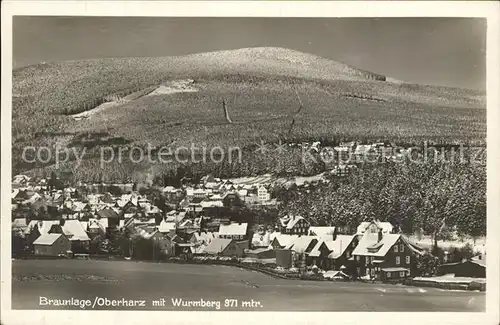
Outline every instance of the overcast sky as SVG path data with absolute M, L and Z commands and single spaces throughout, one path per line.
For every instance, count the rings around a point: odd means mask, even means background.
M 485 89 L 486 21 L 481 19 L 457 18 L 386 18 L 375 19 L 357 18 L 202 18 L 68 17 L 15 17 L 13 25 L 13 60 L 14 68 L 41 62 L 103 57 L 150 56 L 163 56 L 260 46 L 278 46 L 311 53 L 343 62 L 359 68 L 382 74 L 409 82 Z

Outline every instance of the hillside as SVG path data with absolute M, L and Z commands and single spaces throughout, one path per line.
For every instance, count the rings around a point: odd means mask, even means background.
M 388 140 L 409 143 L 427 140 L 446 142 L 473 140 L 485 141 L 486 133 L 485 94 L 470 90 L 410 84 L 395 82 L 392 78 L 360 70 L 335 61 L 300 52 L 279 48 L 251 48 L 196 54 L 178 57 L 101 59 L 38 64 L 13 71 L 13 159 L 15 164 L 24 145 L 78 145 L 83 134 L 105 134 L 106 140 L 99 139 L 96 144 L 146 144 L 161 145 L 175 142 L 179 144 L 238 145 L 245 146 L 262 140 L 292 139 L 296 141 L 354 139 Z M 222 113 L 222 100 L 227 103 L 233 124 L 227 124 Z M 288 133 L 293 115 L 295 119 L 294 132 Z M 304 108 L 295 116 L 301 100 Z

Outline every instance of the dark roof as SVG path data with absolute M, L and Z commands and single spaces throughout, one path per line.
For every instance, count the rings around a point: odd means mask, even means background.
M 113 209 L 109 208 L 105 208 L 97 212 L 97 215 L 102 218 L 119 219 L 119 216 Z

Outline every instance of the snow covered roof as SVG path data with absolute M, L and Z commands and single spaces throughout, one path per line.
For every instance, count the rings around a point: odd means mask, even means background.
M 268 232 L 266 232 L 262 234 L 260 233 L 254 233 L 252 240 L 252 245 L 257 246 L 266 247 L 270 245 L 271 241 L 271 234 Z
M 95 228 L 91 226 L 94 224 L 96 224 L 101 228 L 105 230 L 105 228 L 108 228 L 108 218 L 102 218 L 98 219 L 94 218 L 89 218 L 89 228 Z
M 24 218 L 17 218 L 12 221 L 12 229 L 25 228 L 29 225 L 26 224 L 26 219 Z
M 353 252 L 353 255 L 372 256 L 378 257 L 382 257 L 386 255 L 393 245 L 400 239 L 403 244 L 412 251 L 417 254 L 423 254 L 423 250 L 418 247 L 417 245 L 412 243 L 401 234 L 384 234 L 379 241 L 377 234 L 365 234 L 360 240 Z
M 287 228 L 288 229 L 293 229 L 294 226 L 301 220 L 305 220 L 303 217 L 299 216 L 286 216 L 280 219 L 280 221 L 282 226 Z
M 54 233 L 50 234 L 44 234 L 39 236 L 33 243 L 35 245 L 51 245 L 63 234 L 59 234 Z
M 228 225 L 222 224 L 221 224 L 219 228 L 219 235 L 246 235 L 247 231 L 248 224 L 246 223 L 232 223 Z
M 207 244 L 211 242 L 215 237 L 216 239 L 216 233 L 208 232 L 194 232 L 193 235 L 196 241 L 197 242 Z
M 158 230 L 163 233 L 171 231 L 176 229 L 176 223 L 174 222 L 169 222 L 162 220 L 160 223 L 159 227 L 158 225 Z
M 35 226 L 38 226 L 38 230 L 41 235 L 43 234 L 47 234 L 51 228 L 53 224 L 59 224 L 59 220 L 31 220 L 27 227 L 25 231 L 25 233 L 31 233 L 31 232 Z
M 204 253 L 211 254 L 215 254 L 223 252 L 231 242 L 233 240 L 231 239 L 215 238 L 207 245 L 203 251 Z
M 326 240 L 325 243 L 327 246 L 331 251 L 329 258 L 331 258 L 335 259 L 341 256 L 342 256 L 345 251 L 356 237 L 356 235 L 337 235 L 335 240 Z
M 287 249 L 291 249 L 297 253 L 306 253 L 308 248 L 310 247 L 312 242 L 314 241 L 318 241 L 318 238 L 314 236 L 300 236 L 294 240 L 289 245 L 284 248 Z
M 310 228 L 309 226 L 309 235 L 317 236 L 322 238 L 323 239 L 332 238 L 335 231 L 335 227 L 325 226 L 319 226 L 315 227 L 311 226 Z
M 383 222 L 376 220 L 374 221 L 369 221 L 361 222 L 357 229 L 357 233 L 359 234 L 363 234 L 371 224 L 375 224 L 378 228 L 381 228 L 383 233 L 390 233 L 393 231 L 393 227 L 391 223 L 389 222 Z
M 283 234 L 277 233 L 277 234 L 273 240 L 275 240 L 280 244 L 278 245 L 283 246 L 285 247 L 293 243 L 299 236 L 297 235 L 293 235 Z
M 319 257 L 321 253 L 321 248 L 324 244 L 324 247 L 326 247 L 326 249 L 330 250 L 328 246 L 326 244 L 324 240 L 319 239 L 318 241 L 311 251 L 310 250 L 309 256 Z
M 70 239 L 71 240 L 75 240 L 86 241 L 90 240 L 82 224 L 77 220 L 66 220 L 63 226 L 62 227 L 64 232 L 69 234 L 72 235 Z

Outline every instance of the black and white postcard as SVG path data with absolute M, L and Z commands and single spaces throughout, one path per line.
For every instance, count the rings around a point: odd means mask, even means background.
M 98 2 L 12 2 L 2 3 L 2 324 L 111 322 L 116 323 L 267 323 L 380 322 L 498 324 L 498 154 L 495 144 L 498 128 L 498 2 L 419 3 L 307 2 Z

